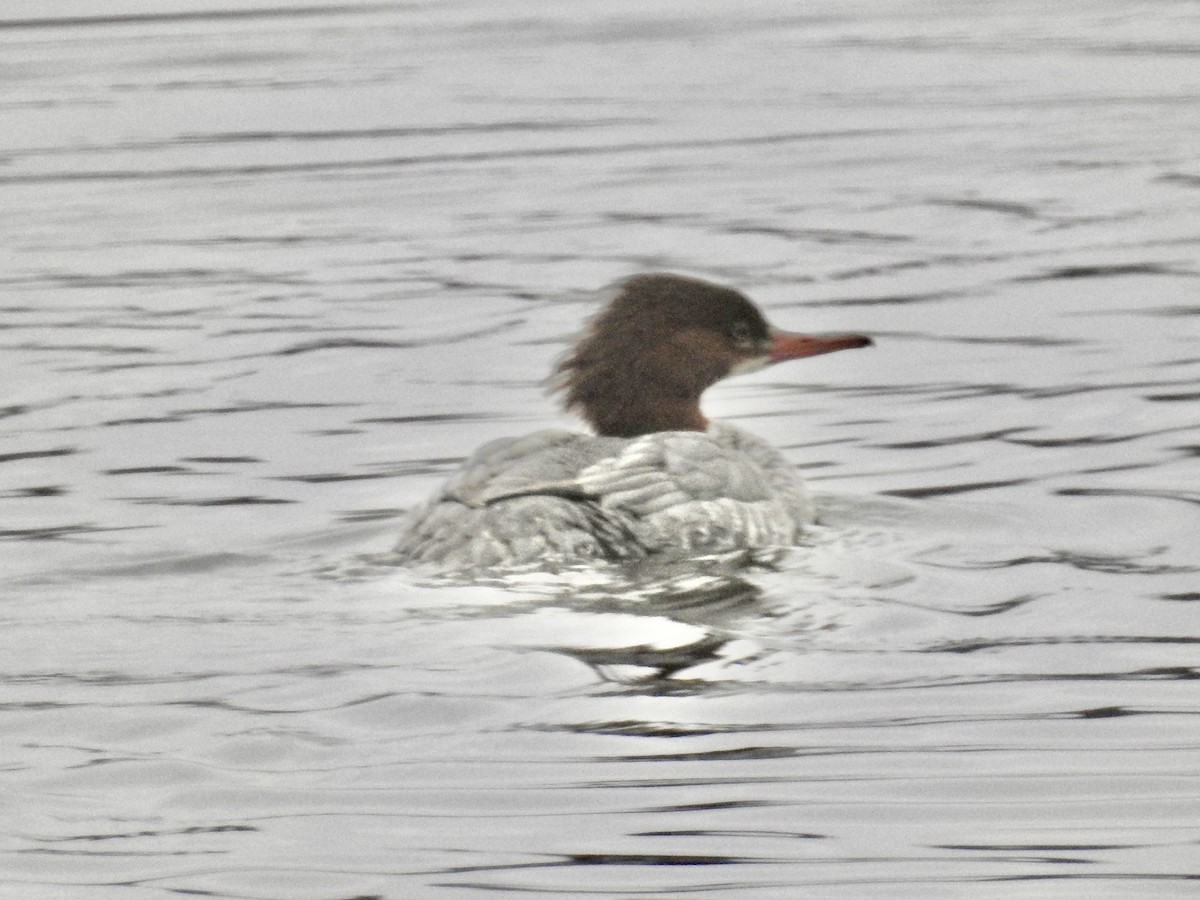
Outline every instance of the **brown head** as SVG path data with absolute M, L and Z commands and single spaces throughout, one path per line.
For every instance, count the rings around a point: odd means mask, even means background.
M 709 424 L 698 407 L 703 390 L 730 374 L 753 371 L 776 362 L 869 345 L 870 339 L 856 334 L 828 335 L 801 335 L 773 329 L 753 303 L 738 291 L 697 279 L 672 274 L 656 273 L 634 276 L 618 283 L 609 303 L 598 314 L 581 340 L 556 368 L 557 388 L 564 392 L 564 405 L 579 412 L 600 435 L 629 437 L 666 430 L 705 430 Z

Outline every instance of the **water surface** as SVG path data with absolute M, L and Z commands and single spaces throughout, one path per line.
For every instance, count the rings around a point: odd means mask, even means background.
M 1200 24 L 1190 3 L 936 4 L 748 2 L 735 5 L 576 3 L 145 3 L 9 3 L 0 16 L 1 216 L 0 401 L 0 720 L 5 738 L 0 893 L 25 898 L 153 898 L 184 895 L 282 900 L 475 896 L 931 898 L 1194 897 L 1200 877 L 1200 667 L 1200 342 Z M 542 382 L 605 282 L 648 268 L 688 272 L 745 289 L 780 327 L 872 333 L 876 348 L 785 365 L 714 388 L 706 408 L 781 445 L 822 496 L 824 524 L 778 568 L 728 574 L 688 568 L 637 581 L 595 570 L 477 585 L 427 579 L 386 563 L 399 518 L 486 439 L 564 423 Z

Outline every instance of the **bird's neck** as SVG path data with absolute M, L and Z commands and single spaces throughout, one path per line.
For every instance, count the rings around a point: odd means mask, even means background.
M 596 402 L 583 401 L 579 405 L 580 412 L 598 434 L 603 436 L 632 437 L 663 431 L 705 431 L 709 425 L 700 408 L 699 397 L 681 397 L 647 391 L 637 394 L 614 395 L 607 398 L 597 398 Z

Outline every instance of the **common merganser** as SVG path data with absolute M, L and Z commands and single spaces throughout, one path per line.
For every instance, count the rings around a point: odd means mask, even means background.
M 400 562 L 472 568 L 640 559 L 659 555 L 686 556 L 791 546 L 814 517 L 812 502 L 793 465 L 763 440 L 734 426 L 707 420 L 698 406 L 703 391 L 728 375 L 758 370 L 772 363 L 871 345 L 870 339 L 859 334 L 805 335 L 773 329 L 753 302 L 736 290 L 685 276 L 656 273 L 633 276 L 615 285 L 609 301 L 554 372 L 567 409 L 577 411 L 596 431 L 592 435 L 555 428 L 493 441 L 481 447 L 431 499 L 409 516 L 396 549 Z

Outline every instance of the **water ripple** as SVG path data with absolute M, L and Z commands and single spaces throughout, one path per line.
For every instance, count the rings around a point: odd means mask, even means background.
M 452 897 L 468 890 L 566 896 L 965 896 L 1033 893 L 1184 894 L 1195 879 L 1197 618 L 1196 507 L 1196 207 L 1194 61 L 1199 21 L 1176 3 L 1133 17 L 1094 0 L 1070 4 L 792 6 L 780 0 L 725 5 L 292 3 L 156 12 L 67 1 L 0 16 L 7 130 L 0 134 L 6 249 L 0 425 L 0 622 L 9 850 L 0 894 L 65 897 L 134 891 L 231 897 Z M 524 571 L 482 582 L 409 572 L 388 563 L 398 518 L 488 439 L 569 423 L 543 395 L 542 381 L 604 284 L 645 268 L 688 272 L 746 289 L 779 327 L 872 333 L 872 353 L 801 361 L 715 387 L 705 405 L 778 445 L 812 482 L 823 516 L 791 553 L 621 570 Z

